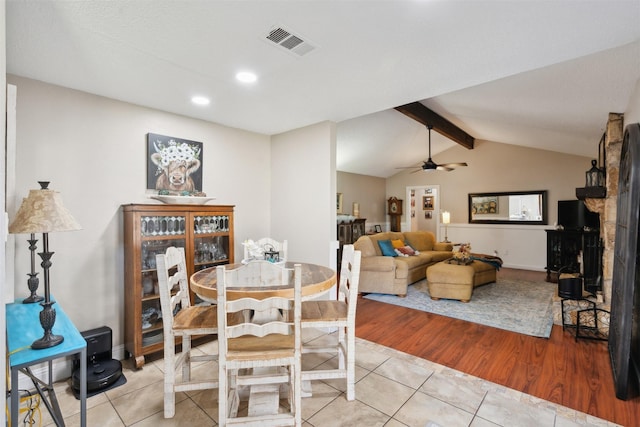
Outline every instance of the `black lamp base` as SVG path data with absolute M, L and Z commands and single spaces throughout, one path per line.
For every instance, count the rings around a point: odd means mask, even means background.
M 31 303 L 37 303 L 45 300 L 43 296 L 35 295 L 33 295 L 26 298 L 21 302 L 26 304 Z
M 31 273 L 28 273 L 29 278 L 27 284 L 28 282 L 28 288 L 30 291 L 30 296 L 24 299 L 22 303 L 35 303 L 39 302 L 44 301 L 45 298 L 36 294 L 39 284 L 38 273 L 34 271 L 35 269 L 34 262 L 35 264 L 35 252 L 37 248 L 36 246 L 37 240 L 32 232 L 31 237 L 28 241 L 30 245 L 29 247 L 31 254 Z
M 55 323 L 56 317 L 56 311 L 51 307 L 55 302 L 48 301 L 41 303 L 43 309 L 39 315 L 41 325 L 44 330 L 44 337 L 34 341 L 31 346 L 32 349 L 43 349 L 53 347 L 60 344 L 64 341 L 64 337 L 60 335 L 55 335 L 52 333 L 52 329 Z
M 33 342 L 31 346 L 34 349 L 43 349 L 53 347 L 60 344 L 64 341 L 64 337 L 60 335 L 46 334 L 43 337 Z

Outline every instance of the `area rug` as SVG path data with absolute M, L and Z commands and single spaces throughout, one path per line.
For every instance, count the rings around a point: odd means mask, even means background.
M 553 314 L 552 299 L 557 289 L 557 285 L 547 282 L 506 279 L 500 279 L 496 282 L 481 286 L 474 289 L 471 301 L 465 304 L 459 301 L 443 299 L 436 301 L 432 300 L 429 296 L 426 279 L 408 287 L 407 297 L 403 298 L 393 295 L 378 294 L 374 293 L 365 295 L 364 298 L 414 309 L 463 320 L 532 336 L 549 338 L 553 322 Z

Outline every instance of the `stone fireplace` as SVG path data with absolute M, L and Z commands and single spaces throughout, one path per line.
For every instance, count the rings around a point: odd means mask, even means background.
M 600 214 L 600 234 L 604 244 L 603 257 L 603 295 L 604 301 L 603 308 L 608 310 L 611 298 L 614 256 L 618 187 L 618 172 L 620 161 L 620 155 L 624 132 L 623 114 L 610 113 L 608 119 L 605 138 L 606 168 L 606 199 L 586 199 L 585 203 L 588 209 Z
M 605 311 L 598 310 L 598 325 L 607 329 L 604 333 L 608 333 L 609 319 L 607 314 L 610 310 L 614 261 L 617 203 L 619 169 L 621 148 L 624 134 L 623 114 L 610 113 L 608 118 L 604 143 L 605 147 L 606 191 L 606 198 L 588 198 L 584 200 L 585 204 L 590 211 L 600 214 L 600 237 L 603 243 L 602 266 L 602 300 L 597 299 L 597 307 Z M 575 324 L 576 311 L 584 308 L 584 304 L 576 302 L 570 302 L 564 306 L 570 309 L 564 314 L 571 319 L 569 323 Z M 556 297 L 554 303 L 554 323 L 562 325 L 562 311 L 559 297 Z

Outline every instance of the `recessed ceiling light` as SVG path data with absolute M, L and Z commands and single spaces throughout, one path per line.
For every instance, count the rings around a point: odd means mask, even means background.
M 244 71 L 242 72 L 238 72 L 236 75 L 236 79 L 239 81 L 243 83 L 253 83 L 257 81 L 257 76 L 256 74 L 251 72 Z
M 193 96 L 191 99 L 192 102 L 197 105 L 202 105 L 202 106 L 211 104 L 209 98 L 202 96 Z

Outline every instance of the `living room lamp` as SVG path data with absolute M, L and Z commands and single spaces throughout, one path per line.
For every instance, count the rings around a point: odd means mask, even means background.
M 444 242 L 446 243 L 450 243 L 448 239 L 448 225 L 450 222 L 450 212 L 446 211 L 443 211 L 442 214 L 442 221 L 445 226 L 445 238 Z
M 52 264 L 50 259 L 54 253 L 49 251 L 48 244 L 48 233 L 55 232 L 81 230 L 80 226 L 69 212 L 63 205 L 60 193 L 47 188 L 49 182 L 39 181 L 41 188 L 37 190 L 30 190 L 28 197 L 24 199 L 13 221 L 9 227 L 9 232 L 14 234 L 27 233 L 31 234 L 30 244 L 34 239 L 34 233 L 42 233 L 43 239 L 43 251 L 38 254 L 42 260 L 41 265 L 44 271 L 44 301 L 40 303 L 43 308 L 39 316 L 41 325 L 44 330 L 43 337 L 34 341 L 31 347 L 35 349 L 42 349 L 55 346 L 63 342 L 64 337 L 60 335 L 53 335 L 52 330 L 55 323 L 56 313 L 52 306 L 55 302 L 51 300 L 50 289 L 49 270 Z M 35 249 L 35 241 L 33 245 L 32 254 Z M 33 273 L 33 260 L 32 263 L 32 275 Z

